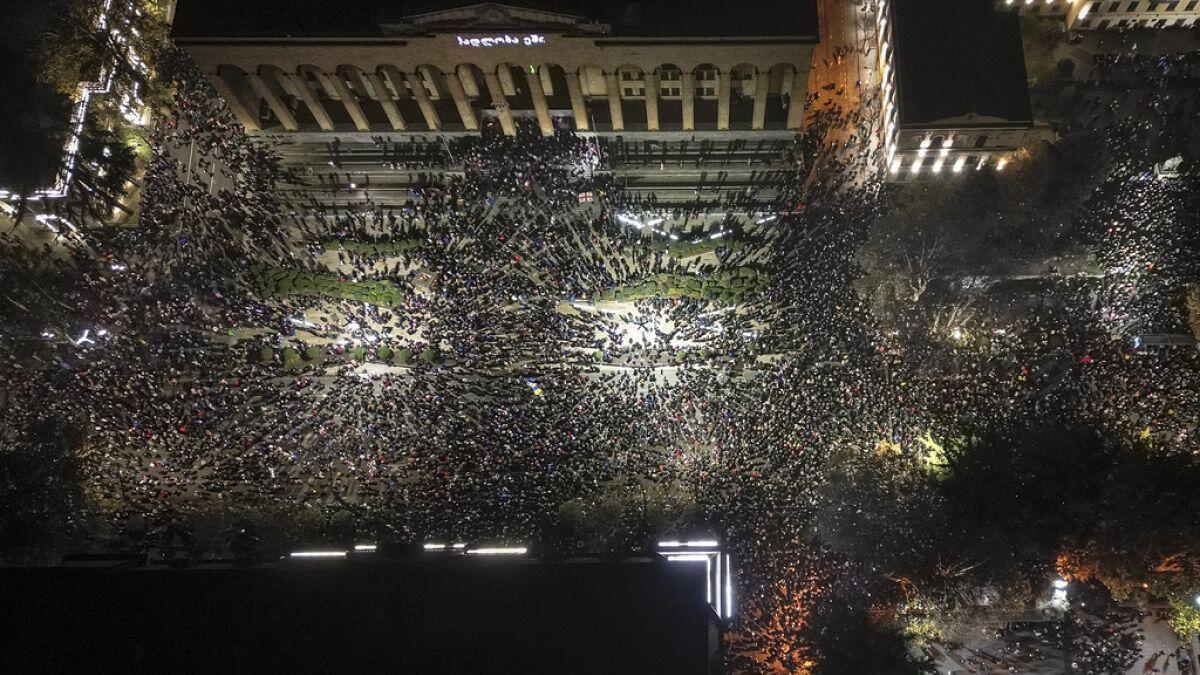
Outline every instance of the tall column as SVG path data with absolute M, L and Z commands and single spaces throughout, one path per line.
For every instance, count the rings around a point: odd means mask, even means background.
M 259 117 L 249 103 L 236 91 L 234 87 L 219 74 L 212 74 L 208 78 L 215 88 L 238 119 L 248 132 L 261 131 Z
M 695 130 L 695 122 L 694 103 L 695 89 L 694 76 L 691 71 L 681 72 L 682 119 L 683 130 L 690 131 Z
M 658 99 L 660 92 L 660 83 L 659 76 L 654 71 L 645 71 L 643 80 L 644 86 L 644 92 L 648 131 L 655 131 L 659 130 L 659 122 Z
M 770 73 L 759 70 L 756 75 L 753 113 L 752 120 L 752 130 L 762 130 L 765 125 L 765 120 L 766 106 L 770 81 Z
M 515 124 L 507 100 L 496 73 L 491 70 L 484 70 L 484 77 L 494 107 L 500 120 L 503 132 L 509 136 L 516 136 Z
M 477 118 L 466 95 L 458 72 L 453 72 L 446 75 L 446 82 L 463 124 L 466 130 L 477 130 L 479 127 Z
M 730 123 L 731 74 L 728 70 L 721 70 L 718 75 L 718 111 L 717 130 L 728 130 Z
M 290 73 L 282 73 L 281 75 L 290 81 L 300 98 L 304 103 L 322 130 L 331 132 L 334 128 L 332 120 L 325 107 L 304 76 Z
M 339 74 L 330 74 L 319 71 L 318 76 L 328 93 L 337 95 L 356 127 L 360 131 L 370 131 L 370 125 L 354 93 L 346 85 Z
M 794 67 L 789 100 L 789 106 L 787 118 L 787 128 L 791 130 L 799 130 L 803 128 L 803 118 L 807 89 L 807 84 L 806 80 L 807 70 L 799 67 Z
M 406 127 L 403 117 L 395 103 L 390 92 L 386 87 L 379 75 L 373 72 L 364 72 L 364 76 L 374 91 L 394 131 L 404 131 Z
M 274 90 L 259 74 L 247 74 L 247 81 L 252 89 L 265 99 L 271 109 L 287 131 L 298 131 L 298 125 L 291 111 Z
M 514 96 L 518 91 L 512 75 L 512 69 L 508 64 L 503 64 L 495 69 L 496 73 L 505 93 L 512 92 Z
M 605 74 L 607 92 L 613 131 L 624 131 L 623 112 L 621 105 L 621 99 L 620 84 L 618 80 L 618 76 L 616 72 L 610 72 Z
M 404 73 L 412 93 L 417 101 L 428 127 L 432 131 L 441 130 L 441 121 L 425 86 L 423 74 L 418 71 Z
M 540 75 L 533 73 L 526 73 L 525 77 L 528 83 L 535 110 L 539 123 L 540 130 L 543 136 L 552 136 L 554 132 L 553 122 L 550 116 L 547 102 L 541 80 Z
M 586 103 L 582 93 L 578 71 L 565 71 L 566 80 L 576 129 L 580 131 L 588 131 L 590 127 L 587 115 Z

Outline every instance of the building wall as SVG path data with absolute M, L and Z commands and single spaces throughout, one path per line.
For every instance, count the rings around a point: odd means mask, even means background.
M 1079 30 L 1136 27 L 1150 28 L 1195 26 L 1200 18 L 1200 0 L 997 0 L 997 7 L 1018 11 L 1023 14 L 1063 17 L 1068 28 Z
M 1011 158 L 1022 151 L 1054 137 L 1052 131 L 1044 125 L 1024 125 L 1008 123 L 997 119 L 975 118 L 946 120 L 938 124 L 915 127 L 900 127 L 897 134 L 896 149 L 889 166 L 889 174 L 893 180 L 908 180 L 919 177 L 986 169 L 1003 170 Z
M 940 120 L 933 124 L 907 125 L 900 121 L 897 102 L 898 87 L 894 63 L 895 44 L 892 33 L 892 0 L 880 0 L 876 6 L 878 67 L 881 80 L 884 155 L 887 179 L 894 182 L 956 174 L 969 170 L 1003 170 L 1012 157 L 1023 151 L 1055 136 L 1048 126 L 1031 122 L 1017 122 L 972 114 Z
M 650 130 L 800 129 L 813 44 L 802 41 L 727 40 L 665 41 L 567 36 L 559 34 L 510 33 L 490 46 L 472 46 L 470 40 L 487 36 L 476 33 L 354 40 L 222 40 L 178 39 L 249 130 L 473 130 L 479 128 L 481 115 L 495 115 L 510 134 L 514 114 L 536 116 L 544 133 L 553 133 L 552 116 L 569 116 L 577 129 L 620 132 Z M 659 114 L 662 107 L 670 106 L 671 114 Z

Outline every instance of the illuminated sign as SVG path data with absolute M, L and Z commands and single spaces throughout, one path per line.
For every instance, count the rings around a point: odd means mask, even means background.
M 540 34 L 514 35 L 505 34 L 496 36 L 482 37 L 472 37 L 456 36 L 458 46 L 475 47 L 514 46 L 518 45 L 531 46 L 546 44 L 546 37 Z

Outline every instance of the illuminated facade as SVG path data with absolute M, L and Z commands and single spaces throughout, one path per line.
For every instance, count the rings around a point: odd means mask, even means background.
M 805 2 L 751 21 L 727 22 L 716 16 L 701 16 L 675 0 L 631 5 L 616 15 L 597 18 L 583 2 L 576 13 L 489 3 L 457 6 L 452 2 L 407 3 L 400 14 L 386 3 L 361 0 L 357 4 L 378 8 L 358 11 L 372 20 L 322 20 L 321 14 L 344 11 L 335 2 L 313 12 L 309 25 L 276 27 L 240 21 L 241 6 L 270 4 L 270 0 L 251 3 L 196 0 L 180 0 L 174 38 L 193 58 L 249 131 L 469 132 L 478 130 L 485 118 L 495 118 L 506 133 L 515 134 L 515 118 L 534 118 L 545 135 L 560 127 L 603 132 L 717 132 L 729 130 L 800 130 L 812 51 L 817 35 L 815 3 Z M 680 16 L 695 20 L 695 26 L 681 25 Z M 551 5 L 572 8 L 570 1 Z
M 1015 10 L 1023 14 L 1062 17 L 1069 29 L 1081 30 L 1096 29 L 1190 27 L 1195 26 L 1200 15 L 1200 0 L 996 0 L 997 7 Z
M 881 0 L 878 6 L 879 68 L 883 79 L 885 152 L 889 180 L 907 180 L 988 169 L 1001 170 L 1020 152 L 1054 136 L 1048 127 L 1034 122 L 1030 105 L 1017 15 L 994 12 L 990 0 Z

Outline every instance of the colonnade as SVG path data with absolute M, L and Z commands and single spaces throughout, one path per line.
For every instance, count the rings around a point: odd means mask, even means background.
M 495 115 L 505 134 L 515 134 L 515 116 L 535 117 L 543 134 L 554 133 L 554 116 L 570 116 L 576 130 L 625 131 L 764 129 L 801 129 L 808 68 L 785 63 L 760 68 L 747 63 L 725 68 L 706 63 L 687 68 L 666 64 L 645 68 L 634 65 L 609 66 L 544 64 L 519 67 L 510 63 L 487 65 L 465 63 L 449 67 L 380 65 L 370 68 L 347 65 L 334 67 L 261 65 L 251 70 L 222 65 L 208 78 L 247 130 L 311 130 L 404 131 L 479 130 L 481 115 Z M 697 121 L 699 107 L 704 107 L 703 120 Z

